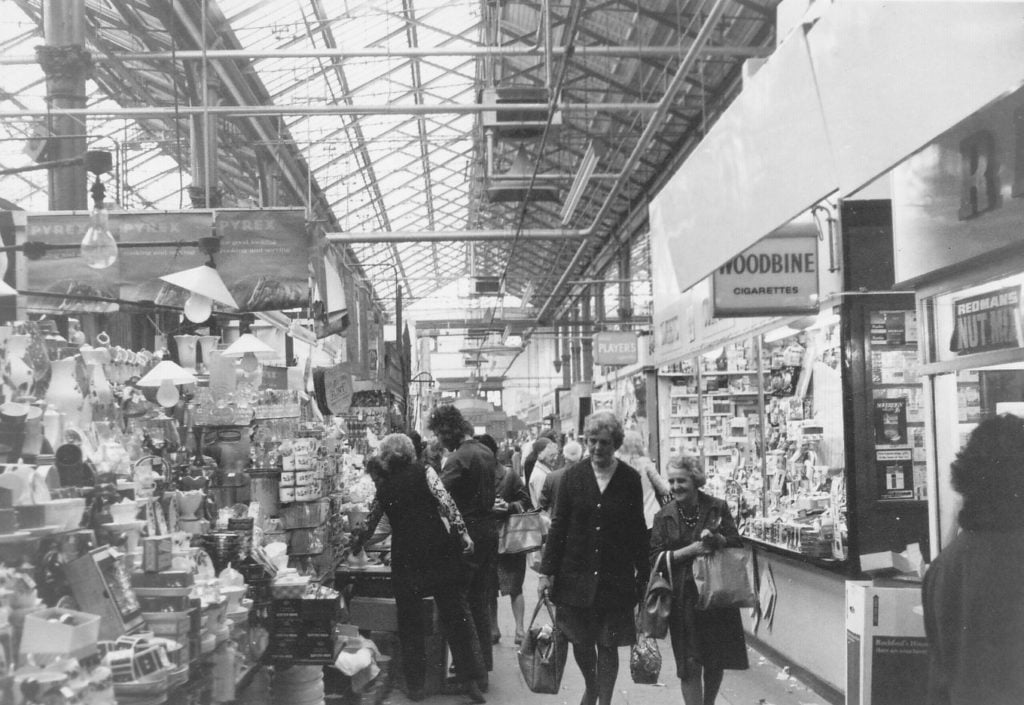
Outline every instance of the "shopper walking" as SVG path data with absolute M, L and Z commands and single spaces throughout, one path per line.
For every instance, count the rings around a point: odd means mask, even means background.
M 472 553 L 473 545 L 458 508 L 437 477 L 416 460 L 413 442 L 407 435 L 395 433 L 381 439 L 377 457 L 371 460 L 377 492 L 366 527 L 353 537 L 352 554 L 361 553 L 366 536 L 372 535 L 382 514 L 387 514 L 391 527 L 391 566 L 403 670 L 409 699 L 416 701 L 423 699 L 426 668 L 425 639 L 427 632 L 422 605 L 422 598 L 432 596 L 449 641 L 457 677 L 474 703 L 486 702 L 477 684 L 486 674 L 476 628 L 462 586 L 465 570 L 458 547 L 442 522 L 442 514 L 462 538 L 463 552 Z
M 669 621 L 670 637 L 685 705 L 714 705 L 726 669 L 745 669 L 749 667 L 739 608 L 697 610 L 698 594 L 692 571 L 693 559 L 728 546 L 742 546 L 735 523 L 726 502 L 699 491 L 707 480 L 698 459 L 691 456 L 673 456 L 667 465 L 667 479 L 674 498 L 656 514 L 651 535 L 650 554 L 652 562 L 666 551 L 676 592 Z
M 652 529 L 654 517 L 663 505 L 671 499 L 671 491 L 664 477 L 662 477 L 654 463 L 648 456 L 644 446 L 643 438 L 640 432 L 633 430 L 625 431 L 623 444 L 617 453 L 618 457 L 633 467 L 639 472 L 643 488 L 643 496 L 645 521 L 648 529 Z
M 529 484 L 529 492 L 531 501 L 535 506 L 539 506 L 541 492 L 546 478 L 553 472 L 560 453 L 558 446 L 553 443 L 549 443 L 540 451 L 536 462 L 534 465 Z
M 961 533 L 937 556 L 926 573 L 923 588 L 924 622 L 929 652 L 928 705 L 1018 705 L 1024 702 L 1024 421 L 1008 414 L 985 420 L 976 427 L 952 464 L 952 487 L 963 496 L 963 506 L 959 514 Z
M 497 472 L 497 461 L 493 453 L 473 437 L 473 429 L 457 408 L 451 405 L 441 405 L 430 414 L 428 427 L 451 453 L 442 467 L 441 480 L 454 499 L 466 523 L 468 531 L 474 542 L 475 550 L 470 561 L 467 585 L 467 598 L 477 632 L 484 664 L 489 672 L 493 667 L 488 581 L 497 558 L 497 525 L 493 512 L 495 500 L 495 479 Z M 486 688 L 486 676 L 480 680 L 481 687 Z
M 562 468 L 552 471 L 545 479 L 540 494 L 538 508 L 549 515 L 554 503 L 558 488 L 566 470 L 580 460 L 583 455 L 583 449 L 580 443 L 574 440 L 570 440 L 565 444 L 562 453 L 565 462 Z
M 514 641 L 517 645 L 521 643 L 525 634 L 524 627 L 525 604 L 523 594 L 527 557 L 526 553 L 504 554 L 499 553 L 496 562 L 496 575 L 492 592 L 491 611 L 493 643 L 497 643 L 501 637 L 497 620 L 498 596 L 509 596 L 515 625 Z M 499 462 L 494 513 L 499 523 L 507 522 L 510 515 L 530 511 L 532 507 L 528 491 L 521 478 L 510 467 L 511 454 L 508 450 L 498 453 Z
M 580 705 L 611 704 L 618 670 L 618 647 L 632 645 L 635 636 L 633 611 L 648 575 L 648 561 L 640 479 L 636 471 L 614 456 L 623 439 L 623 429 L 617 418 L 609 412 L 598 412 L 586 418 L 584 430 L 590 457 L 566 470 L 556 496 L 551 526 L 540 569 L 539 594 L 549 593 L 557 606 L 557 623 L 572 643 L 575 659 L 583 674 L 586 688 Z

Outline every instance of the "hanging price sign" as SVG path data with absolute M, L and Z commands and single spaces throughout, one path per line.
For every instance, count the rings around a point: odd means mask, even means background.
M 333 414 L 340 414 L 348 411 L 351 405 L 353 393 L 353 385 L 351 373 L 343 369 L 343 365 L 338 365 L 324 371 L 324 387 L 326 404 Z

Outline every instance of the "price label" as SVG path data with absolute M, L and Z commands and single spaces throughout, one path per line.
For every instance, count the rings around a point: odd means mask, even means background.
M 288 367 L 264 365 L 262 372 L 262 388 L 269 389 L 288 390 Z
M 351 373 L 344 370 L 341 365 L 327 369 L 324 373 L 324 387 L 327 406 L 333 414 L 340 414 L 348 411 L 351 405 L 353 393 L 353 385 Z

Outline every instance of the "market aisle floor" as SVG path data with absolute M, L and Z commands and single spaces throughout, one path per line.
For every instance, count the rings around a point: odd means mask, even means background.
M 577 705 L 583 693 L 583 680 L 570 652 L 560 692 L 556 695 L 542 695 L 531 693 L 520 675 L 514 643 L 514 623 L 508 598 L 504 596 L 499 603 L 499 621 L 502 637 L 494 652 L 495 669 L 490 675 L 490 689 L 486 696 L 488 705 Z M 828 705 L 827 701 L 754 650 L 750 649 L 751 668 L 746 671 L 727 671 L 717 705 Z M 662 651 L 663 665 L 659 685 L 633 685 L 629 672 L 628 649 L 620 649 L 620 671 L 613 705 L 682 705 L 682 699 L 672 661 L 671 646 L 666 639 L 658 642 Z M 527 606 L 527 622 L 536 603 L 536 574 L 529 570 L 524 588 Z M 429 705 L 462 705 L 470 701 L 464 696 L 435 695 L 424 700 Z M 387 700 L 392 705 L 404 705 L 410 702 L 401 691 L 394 689 Z

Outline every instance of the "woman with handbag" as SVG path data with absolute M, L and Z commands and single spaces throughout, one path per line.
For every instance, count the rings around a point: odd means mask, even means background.
M 621 446 L 624 434 L 622 426 L 612 412 L 600 411 L 586 417 L 584 434 L 590 455 L 566 470 L 555 498 L 551 525 L 540 569 L 538 592 L 543 600 L 548 591 L 557 608 L 557 626 L 573 644 L 573 654 L 583 674 L 586 688 L 580 705 L 610 705 L 618 672 L 618 647 L 630 646 L 635 642 L 634 608 L 646 582 L 649 568 L 646 549 L 646 526 L 643 515 L 641 480 L 636 470 L 615 457 L 615 451 Z
M 521 644 L 524 636 L 524 624 L 525 604 L 523 594 L 523 586 L 525 578 L 527 553 L 503 553 L 499 551 L 496 566 L 496 579 L 497 587 L 492 602 L 492 633 L 496 644 L 500 637 L 497 620 L 497 595 L 509 595 L 515 624 L 515 645 Z M 501 525 L 508 523 L 510 515 L 529 512 L 532 508 L 528 491 L 521 477 L 505 461 L 510 461 L 509 452 L 498 452 L 499 468 L 496 478 L 496 497 L 493 512 L 499 523 L 499 535 L 501 530 Z
M 742 547 L 736 526 L 725 501 L 706 494 L 698 489 L 707 481 L 698 459 L 692 456 L 675 456 L 668 462 L 667 477 L 674 499 L 659 511 L 654 520 L 650 549 L 651 561 L 656 561 L 664 553 L 670 567 L 674 596 L 669 621 L 670 636 L 685 705 L 714 705 L 726 669 L 745 669 L 749 667 L 741 616 L 738 608 L 715 608 L 703 610 L 698 607 L 699 596 L 693 573 L 694 559 L 728 547 Z

